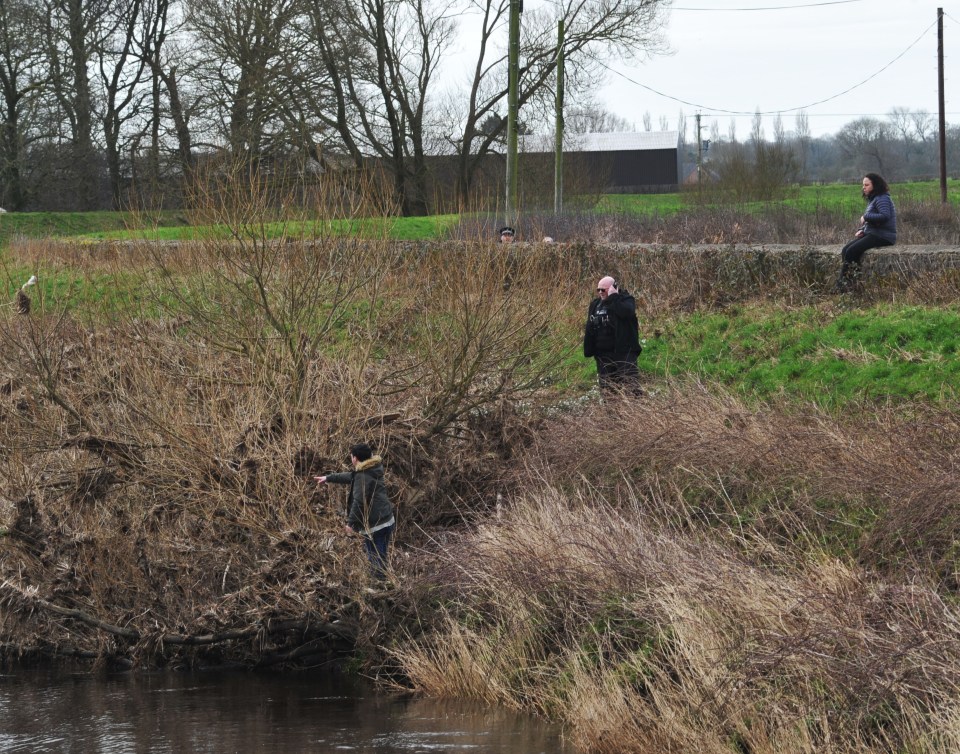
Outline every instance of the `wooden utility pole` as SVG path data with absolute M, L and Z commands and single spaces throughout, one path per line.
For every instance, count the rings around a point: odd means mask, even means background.
M 554 213 L 559 216 L 562 212 L 563 196 L 563 143 L 564 121 L 563 111 L 564 101 L 564 22 L 561 18 L 558 23 L 557 60 L 556 66 L 557 74 L 556 102 L 555 169 Z
M 522 11 L 522 0 L 510 0 L 509 19 L 508 80 L 508 112 L 507 135 L 505 218 L 510 225 L 516 225 L 516 211 L 518 178 L 517 174 L 518 162 L 518 135 L 517 131 L 518 109 L 520 18 Z
M 941 203 L 947 203 L 946 142 L 945 100 L 944 83 L 944 60 L 943 37 L 943 7 L 938 9 L 938 90 L 939 112 L 939 146 Z

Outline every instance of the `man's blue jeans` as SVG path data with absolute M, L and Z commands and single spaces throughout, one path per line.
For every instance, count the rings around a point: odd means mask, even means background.
M 388 562 L 388 550 L 390 541 L 395 528 L 395 524 L 363 537 L 365 549 L 371 568 L 372 574 L 377 581 L 385 581 Z

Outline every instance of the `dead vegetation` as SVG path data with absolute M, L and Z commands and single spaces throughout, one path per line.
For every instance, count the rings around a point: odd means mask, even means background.
M 960 624 L 957 611 L 958 416 L 918 406 L 914 414 L 863 408 L 840 420 L 813 410 L 802 416 L 774 407 L 755 409 L 689 384 L 655 397 L 568 415 L 543 428 L 525 467 L 514 472 L 502 511 L 445 545 L 436 558 L 434 586 L 426 631 L 410 637 L 395 656 L 415 686 L 429 694 L 477 697 L 491 703 L 534 709 L 563 720 L 584 750 L 604 752 L 952 751 L 957 745 L 955 713 L 960 675 Z
M 242 218 L 218 215 L 235 233 L 173 248 L 137 245 L 126 259 L 89 249 L 71 260 L 32 244 L 26 255 L 45 262 L 40 278 L 76 264 L 89 285 L 128 293 L 77 307 L 65 297 L 39 297 L 29 316 L 6 315 L 0 323 L 0 522 L 3 528 L 0 562 L 0 639 L 10 654 L 77 654 L 132 665 L 204 662 L 275 663 L 369 640 L 380 617 L 364 605 L 365 568 L 358 543 L 342 537 L 341 497 L 315 488 L 313 475 L 346 468 L 345 449 L 362 438 L 387 458 L 393 498 L 402 512 L 402 539 L 416 544 L 422 527 L 461 519 L 460 500 L 497 484 L 496 465 L 528 436 L 510 432 L 520 406 L 540 393 L 570 345 L 548 335 L 554 321 L 565 317 L 575 291 L 563 260 L 548 252 L 506 254 L 483 244 L 454 253 L 403 254 L 386 241 L 331 238 L 268 239 L 266 225 L 278 208 L 252 202 Z
M 67 317 L 10 318 L 0 329 L 3 393 L 0 397 L 0 440 L 6 451 L 0 462 L 0 514 L 4 523 L 2 558 L 3 641 L 18 652 L 80 652 L 139 664 L 192 659 L 263 662 L 323 635 L 359 637 L 357 594 L 365 582 L 357 544 L 341 537 L 341 497 L 316 490 L 311 476 L 345 468 L 344 450 L 358 438 L 369 439 L 388 460 L 394 499 L 402 509 L 407 539 L 418 539 L 417 527 L 456 517 L 456 497 L 495 483 L 491 460 L 510 455 L 515 441 L 504 427 L 516 413 L 505 402 L 539 389 L 538 371 L 551 369 L 549 351 L 518 327 L 486 344 L 482 332 L 456 333 L 419 358 L 414 353 L 385 365 L 369 357 L 370 342 L 344 359 L 317 357 L 297 390 L 284 362 L 226 351 L 157 322 L 88 330 Z M 450 299 L 434 306 L 429 315 L 457 316 Z M 461 355 L 458 366 L 434 358 L 454 351 Z M 510 328 L 529 321 L 528 312 L 517 312 Z
M 572 739 L 585 750 L 601 752 L 835 752 L 951 751 L 957 744 L 954 715 L 960 655 L 957 615 L 930 586 L 885 582 L 852 565 L 826 558 L 797 561 L 751 531 L 727 543 L 701 522 L 684 520 L 682 511 L 669 522 L 650 510 L 684 505 L 672 491 L 636 490 L 613 503 L 589 485 L 564 490 L 533 474 L 531 483 L 499 520 L 488 520 L 447 548 L 440 558 L 434 633 L 410 639 L 395 655 L 419 690 L 436 695 L 467 696 L 541 712 L 566 722 Z
M 558 242 L 603 244 L 613 243 L 687 245 L 710 244 L 758 244 L 841 245 L 850 239 L 852 214 L 830 207 L 819 207 L 814 210 L 793 208 L 782 202 L 771 202 L 758 212 L 755 205 L 732 203 L 715 194 L 707 193 L 704 204 L 698 204 L 695 195 L 690 194 L 682 211 L 663 215 L 654 213 L 645 215 L 634 212 L 585 212 L 569 211 L 561 215 L 532 212 L 524 216 L 521 235 L 525 240 L 538 240 L 547 234 Z M 895 197 L 899 223 L 898 242 L 902 245 L 930 244 L 955 246 L 960 244 L 960 212 L 955 204 L 944 205 L 938 201 L 917 199 L 912 197 Z M 484 232 L 476 222 L 466 219 L 458 232 L 464 238 L 490 236 L 490 228 Z

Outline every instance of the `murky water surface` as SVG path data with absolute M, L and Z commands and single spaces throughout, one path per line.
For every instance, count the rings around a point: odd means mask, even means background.
M 435 701 L 375 692 L 365 684 L 328 672 L 281 674 L 245 673 L 174 673 L 99 675 L 31 670 L 9 670 L 0 676 L 0 752 L 211 752 L 355 752 L 391 754 L 474 752 L 478 754 L 574 754 L 573 748 L 563 742 L 558 728 L 535 719 L 468 703 Z

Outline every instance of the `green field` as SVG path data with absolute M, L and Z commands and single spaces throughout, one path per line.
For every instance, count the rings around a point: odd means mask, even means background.
M 660 332 L 659 337 L 648 337 L 640 362 L 645 373 L 658 378 L 694 375 L 708 382 L 718 382 L 749 400 L 783 397 L 833 408 L 854 400 L 882 400 L 915 399 L 956 404 L 960 382 L 960 364 L 955 357 L 960 347 L 960 309 L 878 304 L 860 309 L 841 310 L 829 303 L 787 310 L 761 305 L 671 317 L 661 322 L 642 325 L 643 330 Z
M 125 240 L 129 239 L 176 240 L 229 236 L 229 232 L 225 227 L 194 224 L 190 214 L 181 210 L 155 213 L 104 212 L 74 213 L 7 213 L 0 216 L 0 244 L 5 246 L 14 238 L 72 237 L 94 240 Z M 449 214 L 424 217 L 396 217 L 360 220 L 325 220 L 305 218 L 249 224 L 248 232 L 267 238 L 311 237 L 333 234 L 353 234 L 396 240 L 425 240 L 446 238 L 461 219 L 460 215 Z M 736 205 L 737 209 L 749 212 L 769 211 L 773 208 L 789 208 L 805 214 L 825 213 L 855 216 L 864 205 L 857 184 L 831 184 L 799 187 L 790 191 L 783 200 L 772 202 L 750 202 Z M 712 202 L 708 194 L 705 201 L 698 202 L 694 192 L 663 194 L 603 195 L 591 212 L 666 216 L 705 207 L 727 207 L 732 205 Z M 929 181 L 898 184 L 892 188 L 898 203 L 939 201 L 939 182 Z M 960 180 L 948 182 L 948 195 L 952 204 L 960 203 Z
M 236 230 L 220 225 L 195 225 L 184 211 L 168 211 L 149 215 L 129 212 L 68 212 L 6 213 L 0 216 L 0 244 L 6 246 L 15 239 L 74 238 L 80 240 L 191 240 L 213 237 L 228 237 Z M 312 237 L 334 234 L 340 235 L 351 234 L 396 240 L 423 240 L 444 237 L 450 227 L 458 222 L 458 215 L 438 215 L 425 217 L 322 221 L 301 219 L 248 224 L 241 227 L 248 232 L 268 238 Z
M 790 208 L 805 213 L 828 212 L 854 216 L 862 210 L 863 203 L 858 184 L 834 184 L 797 187 L 788 191 L 782 200 L 767 202 L 756 201 L 735 204 L 737 208 L 746 211 L 764 211 L 776 207 Z M 693 206 L 719 207 L 732 205 L 716 201 L 709 191 L 705 192 L 701 202 L 695 190 L 683 193 L 657 194 L 603 195 L 596 210 L 653 215 L 670 215 L 688 210 Z M 891 189 L 897 203 L 922 202 L 940 202 L 940 187 L 938 181 L 898 183 Z M 948 200 L 955 205 L 960 204 L 960 180 L 949 180 L 948 185 Z

